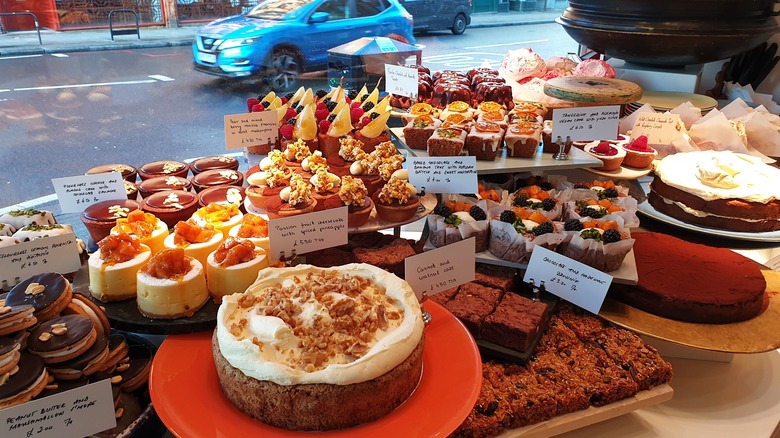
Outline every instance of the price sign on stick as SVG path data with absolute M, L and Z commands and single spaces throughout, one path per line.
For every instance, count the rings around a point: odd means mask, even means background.
M 563 141 L 568 137 L 574 141 L 607 140 L 617 139 L 620 111 L 620 106 L 614 106 L 605 106 L 558 109 L 553 109 L 552 139 L 554 142 L 559 136 Z
M 418 81 L 419 73 L 417 69 L 408 67 L 385 64 L 385 90 L 391 94 L 410 97 L 413 101 L 417 99 L 418 89 Z
M 475 238 L 468 239 L 416 255 L 405 259 L 405 278 L 415 292 L 420 300 L 423 293 L 429 296 L 474 280 L 475 276 Z
M 637 118 L 631 133 L 631 138 L 635 139 L 642 135 L 647 136 L 648 144 L 671 144 L 684 128 L 684 127 L 678 114 L 640 113 Z

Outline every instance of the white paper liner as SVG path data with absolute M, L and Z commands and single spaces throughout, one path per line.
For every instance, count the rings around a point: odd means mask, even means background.
M 490 236 L 488 248 L 489 252 L 500 259 L 517 263 L 527 263 L 535 246 L 540 246 L 553 251 L 566 239 L 567 235 L 562 230 L 560 223 L 554 224 L 557 232 L 536 236 L 532 234 L 525 235 L 517 232 L 512 224 L 504 222 L 495 219 L 490 221 Z
M 620 268 L 626 256 L 630 251 L 634 245 L 635 239 L 629 237 L 616 242 L 605 244 L 604 242 L 593 239 L 583 239 L 578 231 L 565 231 L 567 236 L 565 242 L 559 246 L 559 252 L 564 255 L 601 271 L 608 272 L 616 270 Z
M 431 214 L 427 216 L 427 222 L 429 230 L 429 242 L 436 247 L 440 247 L 473 237 L 475 237 L 476 252 L 486 251 L 488 244 L 489 225 L 490 221 L 488 202 L 494 201 L 480 200 L 474 203 L 475 199 L 458 195 L 447 195 L 449 200 L 464 201 L 478 206 L 484 210 L 488 219 L 471 222 L 463 222 L 457 227 L 445 223 L 445 218 L 439 215 Z

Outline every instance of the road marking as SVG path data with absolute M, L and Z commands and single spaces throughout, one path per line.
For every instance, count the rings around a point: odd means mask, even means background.
M 518 45 L 525 45 L 533 43 L 547 42 L 547 39 L 540 40 L 533 40 L 516 42 L 508 43 L 496 44 L 467 47 L 463 48 L 466 50 L 486 48 L 494 47 L 498 47 Z
M 149 75 L 150 78 L 165 82 L 168 81 L 174 81 L 175 79 L 162 75 Z
M 69 56 L 70 55 L 58 53 L 54 53 L 50 56 L 61 58 L 68 58 Z
M 44 55 L 39 54 L 36 54 L 32 55 L 24 55 L 12 56 L 4 57 L 0 58 L 0 60 L 6 60 L 19 59 L 26 58 L 41 57 Z
M 0 90 L 0 92 L 17 91 L 27 91 L 48 90 L 55 89 L 78 88 L 105 86 L 126 85 L 133 85 L 153 83 L 159 82 L 158 80 L 150 79 L 149 80 L 127 81 L 96 83 L 61 85 L 17 88 L 5 90 Z M 163 79 L 159 80 L 163 82 Z

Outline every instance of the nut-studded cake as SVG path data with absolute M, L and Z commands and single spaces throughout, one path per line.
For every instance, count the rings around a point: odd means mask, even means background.
M 422 370 L 423 326 L 419 304 L 409 285 L 401 279 L 378 268 L 363 264 L 349 264 L 335 268 L 318 268 L 310 265 L 266 269 L 245 293 L 225 296 L 219 309 L 217 325 L 213 339 L 213 352 L 220 383 L 225 394 L 239 410 L 263 422 L 278 427 L 299 430 L 328 430 L 345 428 L 378 419 L 393 410 L 407 399 L 418 385 Z

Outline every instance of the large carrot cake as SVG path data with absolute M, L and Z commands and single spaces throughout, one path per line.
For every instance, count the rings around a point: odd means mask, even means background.
M 243 293 L 225 296 L 218 311 L 216 328 L 213 339 L 213 351 L 220 384 L 225 395 L 241 411 L 267 424 L 293 430 L 330 430 L 350 427 L 378 419 L 393 410 L 409 397 L 419 382 L 422 370 L 423 326 L 419 304 L 410 286 L 401 279 L 378 268 L 363 264 L 349 264 L 336 268 L 320 268 L 303 264 L 292 268 L 270 268 L 261 272 L 256 282 Z

